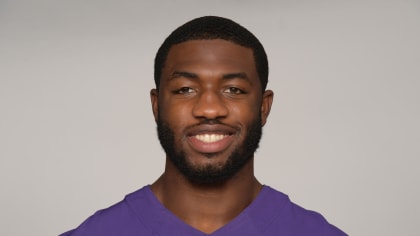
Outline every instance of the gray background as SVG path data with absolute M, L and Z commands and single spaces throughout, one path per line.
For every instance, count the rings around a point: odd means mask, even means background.
M 153 61 L 155 52 L 163 40 L 175 27 L 195 17 L 209 14 L 230 17 L 248 28 L 260 38 L 268 53 L 271 69 L 269 88 L 275 91 L 275 99 L 261 145 L 256 156 L 256 174 L 260 181 L 287 193 L 297 204 L 320 212 L 331 222 L 351 235 L 417 235 L 420 206 L 419 174 L 420 90 L 420 1 L 221 1 L 104 1 L 80 0 L 18 1 L 0 0 L 0 235 L 54 235 L 75 227 L 91 214 L 122 199 L 124 195 L 154 181 L 163 172 L 164 156 L 157 140 L 149 99 L 149 91 L 153 86 Z

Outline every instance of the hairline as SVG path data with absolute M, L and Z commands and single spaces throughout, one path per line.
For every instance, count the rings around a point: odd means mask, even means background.
M 162 71 L 167 62 L 167 57 L 172 47 L 181 43 L 193 40 L 224 40 L 251 50 L 252 51 L 255 68 L 260 82 L 262 94 L 266 89 L 268 81 L 269 69 L 268 59 L 264 47 L 257 37 L 245 27 L 230 19 L 217 16 L 205 16 L 193 19 L 176 28 L 171 34 L 167 36 L 158 50 L 155 57 L 154 70 L 154 77 L 156 89 L 159 90 Z

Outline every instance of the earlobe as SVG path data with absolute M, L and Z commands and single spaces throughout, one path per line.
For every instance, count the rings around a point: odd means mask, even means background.
M 262 102 L 261 107 L 261 118 L 262 126 L 264 126 L 270 113 L 273 100 L 274 93 L 270 90 L 266 90 L 263 94 Z
M 159 108 L 158 99 L 158 91 L 155 89 L 151 89 L 150 94 L 152 109 L 155 121 L 157 122 L 158 118 L 158 109 L 159 111 L 158 106 Z

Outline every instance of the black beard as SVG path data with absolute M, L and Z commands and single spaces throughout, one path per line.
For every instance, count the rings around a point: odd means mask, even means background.
M 175 138 L 173 130 L 164 122 L 158 117 L 157 127 L 158 135 L 161 145 L 166 153 L 166 154 L 169 159 L 187 179 L 193 183 L 203 185 L 212 185 L 221 184 L 235 175 L 247 163 L 252 159 L 255 152 L 259 146 L 259 144 L 262 134 L 262 124 L 260 114 L 258 118 L 251 124 L 244 140 L 242 144 L 236 148 L 223 166 L 216 166 L 210 165 L 202 167 L 195 167 L 188 162 L 185 153 L 175 146 Z M 207 124 L 212 123 L 221 123 L 216 120 L 209 120 L 203 123 Z M 212 154 L 207 157 L 211 158 Z

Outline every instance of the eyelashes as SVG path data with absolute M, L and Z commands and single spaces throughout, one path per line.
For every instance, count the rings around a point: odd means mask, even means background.
M 173 91 L 173 93 L 178 94 L 190 94 L 195 92 L 196 91 L 192 88 L 188 87 L 183 87 L 179 89 Z
M 223 90 L 224 93 L 236 95 L 242 94 L 246 94 L 247 93 L 243 90 L 239 88 L 235 87 L 228 87 L 227 89 Z
M 222 89 L 221 93 L 229 95 L 236 95 L 247 94 L 247 92 L 240 88 L 231 86 L 223 89 Z M 188 95 L 193 94 L 199 92 L 195 89 L 190 87 L 181 87 L 181 88 L 173 90 L 172 93 L 175 94 Z

